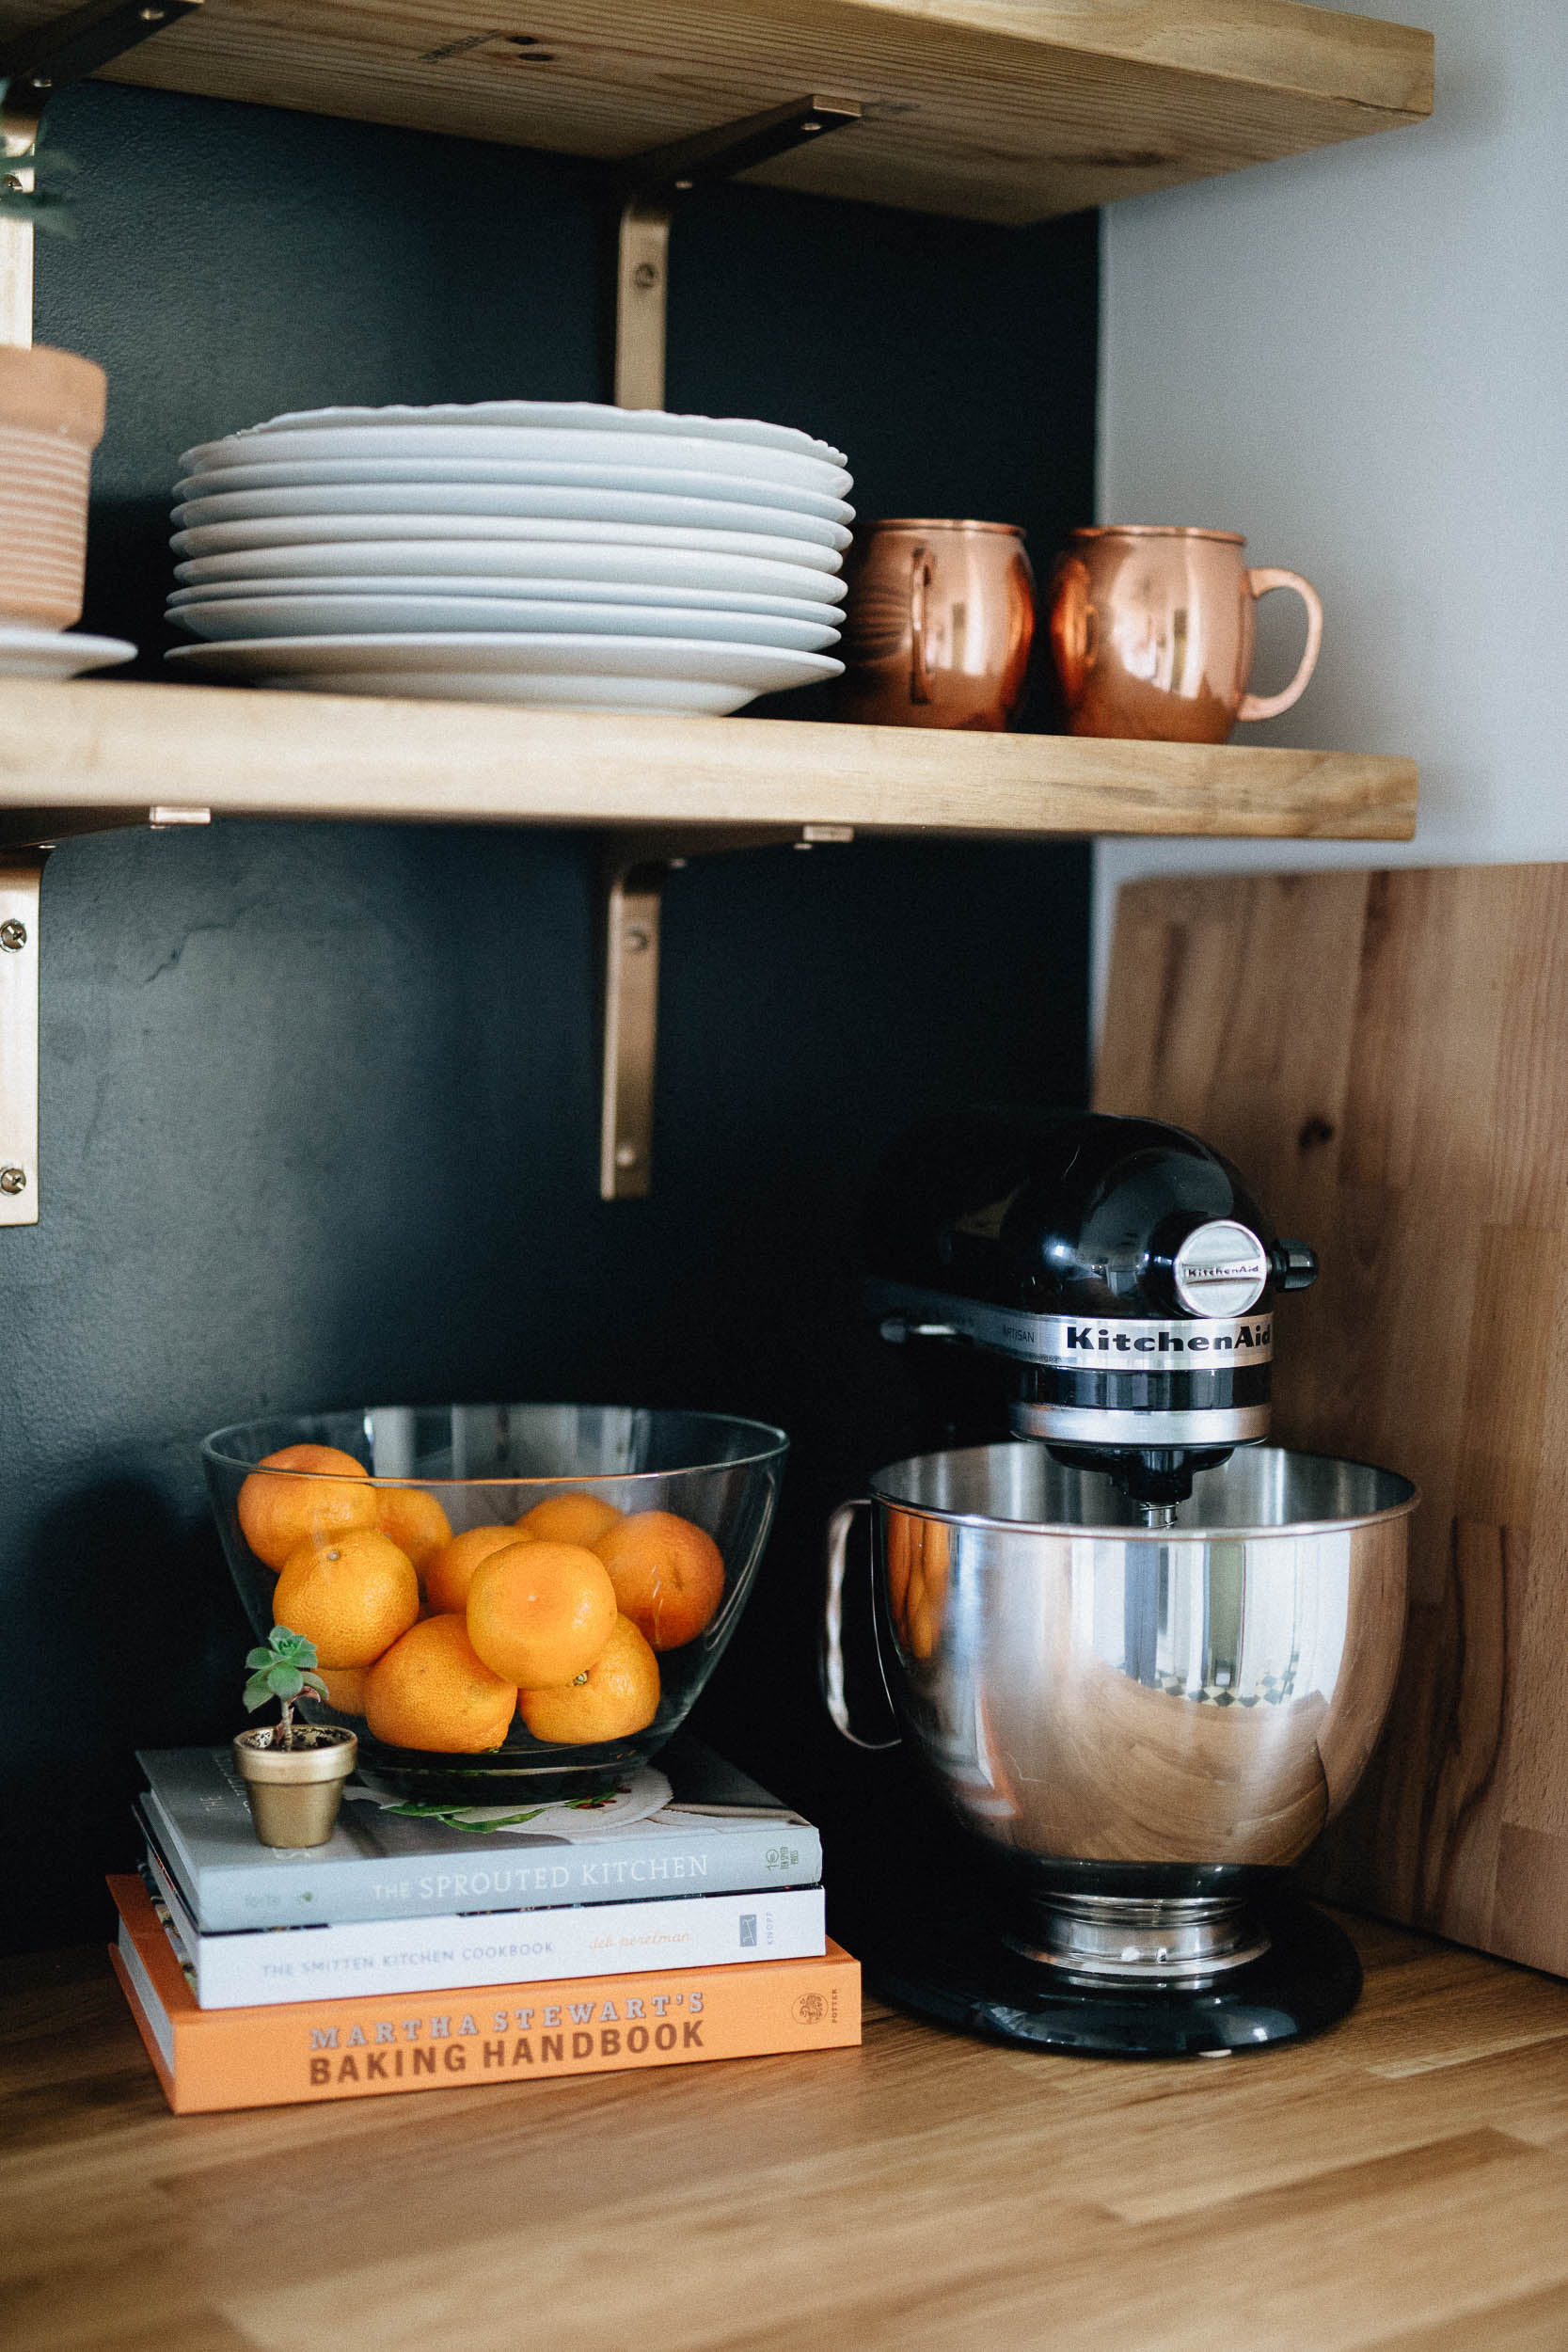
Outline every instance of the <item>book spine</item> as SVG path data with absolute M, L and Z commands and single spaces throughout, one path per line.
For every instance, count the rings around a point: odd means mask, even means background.
M 123 1918 L 119 1947 L 110 1956 L 171 2107 L 188 2113 L 657 2067 L 721 2058 L 854 2046 L 862 2039 L 859 1964 L 833 1946 L 821 1960 L 773 1962 L 752 1968 L 657 1972 L 611 1984 L 594 1979 L 550 1989 L 560 1997 L 518 2002 L 515 1987 L 487 1987 L 466 2008 L 405 2001 L 385 2015 L 372 2003 L 326 2002 L 310 2010 L 197 2011 L 171 1960 L 178 1992 L 172 1992 L 142 1950 L 143 1930 Z
M 820 1836 L 815 1828 L 771 1821 L 677 1839 L 667 1834 L 606 1841 L 600 1846 L 490 1850 L 477 1835 L 472 1856 L 445 1854 L 413 1865 L 393 1866 L 374 1858 L 270 1867 L 261 1884 L 254 1870 L 218 1866 L 189 1874 L 203 1933 L 296 1925 L 324 1917 L 338 1926 L 388 1918 L 433 1917 L 476 1909 L 543 1910 L 587 1904 L 668 1900 L 682 1895 L 711 1895 L 816 1885 L 823 1876 Z
M 191 1953 L 203 2009 L 306 2002 L 341 1994 L 402 1994 L 497 1983 L 543 1983 L 589 1975 L 621 1975 L 662 1966 L 700 1967 L 821 1955 L 826 1943 L 821 1888 L 696 1898 L 673 1902 L 590 1906 L 533 1915 L 506 1913 L 197 1937 Z

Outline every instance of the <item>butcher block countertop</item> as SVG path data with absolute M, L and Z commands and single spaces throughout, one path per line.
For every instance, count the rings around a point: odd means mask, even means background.
M 863 2049 L 219 2116 L 170 2117 L 107 1964 L 95 1951 L 7 1963 L 0 2004 L 0 2342 L 19 2352 L 1560 2352 L 1568 2343 L 1568 1984 L 1377 1924 L 1347 1919 L 1369 1973 L 1362 2005 L 1341 2026 L 1301 2049 L 1218 2061 L 1122 2064 L 1042 2058 L 954 2036 L 870 2004 Z

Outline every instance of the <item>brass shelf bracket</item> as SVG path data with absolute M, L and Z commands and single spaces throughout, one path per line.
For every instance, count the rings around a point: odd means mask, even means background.
M 809 95 L 695 136 L 653 150 L 628 160 L 620 172 L 624 197 L 618 239 L 613 402 L 624 407 L 659 409 L 664 407 L 669 237 L 675 199 L 702 183 L 731 177 L 861 119 L 862 106 L 852 99 Z
M 25 30 L 0 52 L 0 173 L 10 195 L 30 196 L 35 188 L 34 154 L 46 103 L 52 91 L 80 80 L 203 5 L 203 0 L 87 0 L 87 4 Z M 0 218 L 0 343 L 30 348 L 33 341 L 33 223 L 24 208 Z
M 39 970 L 40 877 L 48 851 L 38 850 L 0 852 L 0 1228 L 38 1223 L 40 1212 L 39 1177 Z
M 640 832 L 610 835 L 604 844 L 600 1000 L 602 1068 L 599 1189 L 606 1201 L 644 1198 L 650 1192 L 662 898 L 666 881 L 696 856 L 782 843 L 801 849 L 853 840 L 853 828 L 828 824 L 783 828 L 689 829 L 679 833 Z

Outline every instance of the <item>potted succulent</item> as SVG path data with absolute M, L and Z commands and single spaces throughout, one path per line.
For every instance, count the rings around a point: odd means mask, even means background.
M 252 1711 L 276 1698 L 279 1707 L 279 1722 L 238 1734 L 232 1742 L 236 1765 L 245 1783 L 257 1837 L 267 1846 L 299 1849 L 325 1844 L 336 1821 L 344 1783 L 357 1762 L 357 1737 L 343 1727 L 296 1723 L 293 1704 L 306 1692 L 327 1697 L 327 1686 L 316 1670 L 317 1651 L 312 1644 L 285 1627 L 274 1626 L 266 1644 L 248 1651 L 245 1704 Z
M 82 612 L 90 464 L 104 426 L 106 380 L 103 368 L 79 355 L 32 343 L 31 242 L 34 229 L 73 234 L 71 209 L 57 183 L 72 167 L 68 157 L 42 144 L 25 155 L 0 159 L 0 544 L 6 554 L 0 572 L 0 622 L 56 631 L 75 624 Z

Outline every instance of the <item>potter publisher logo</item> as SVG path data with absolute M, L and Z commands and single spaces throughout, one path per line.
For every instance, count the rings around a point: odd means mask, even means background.
M 809 1992 L 800 1995 L 793 2004 L 792 2012 L 795 2021 L 803 2026 L 820 2026 L 827 2019 L 829 2004 L 826 1995 L 817 1992 Z

